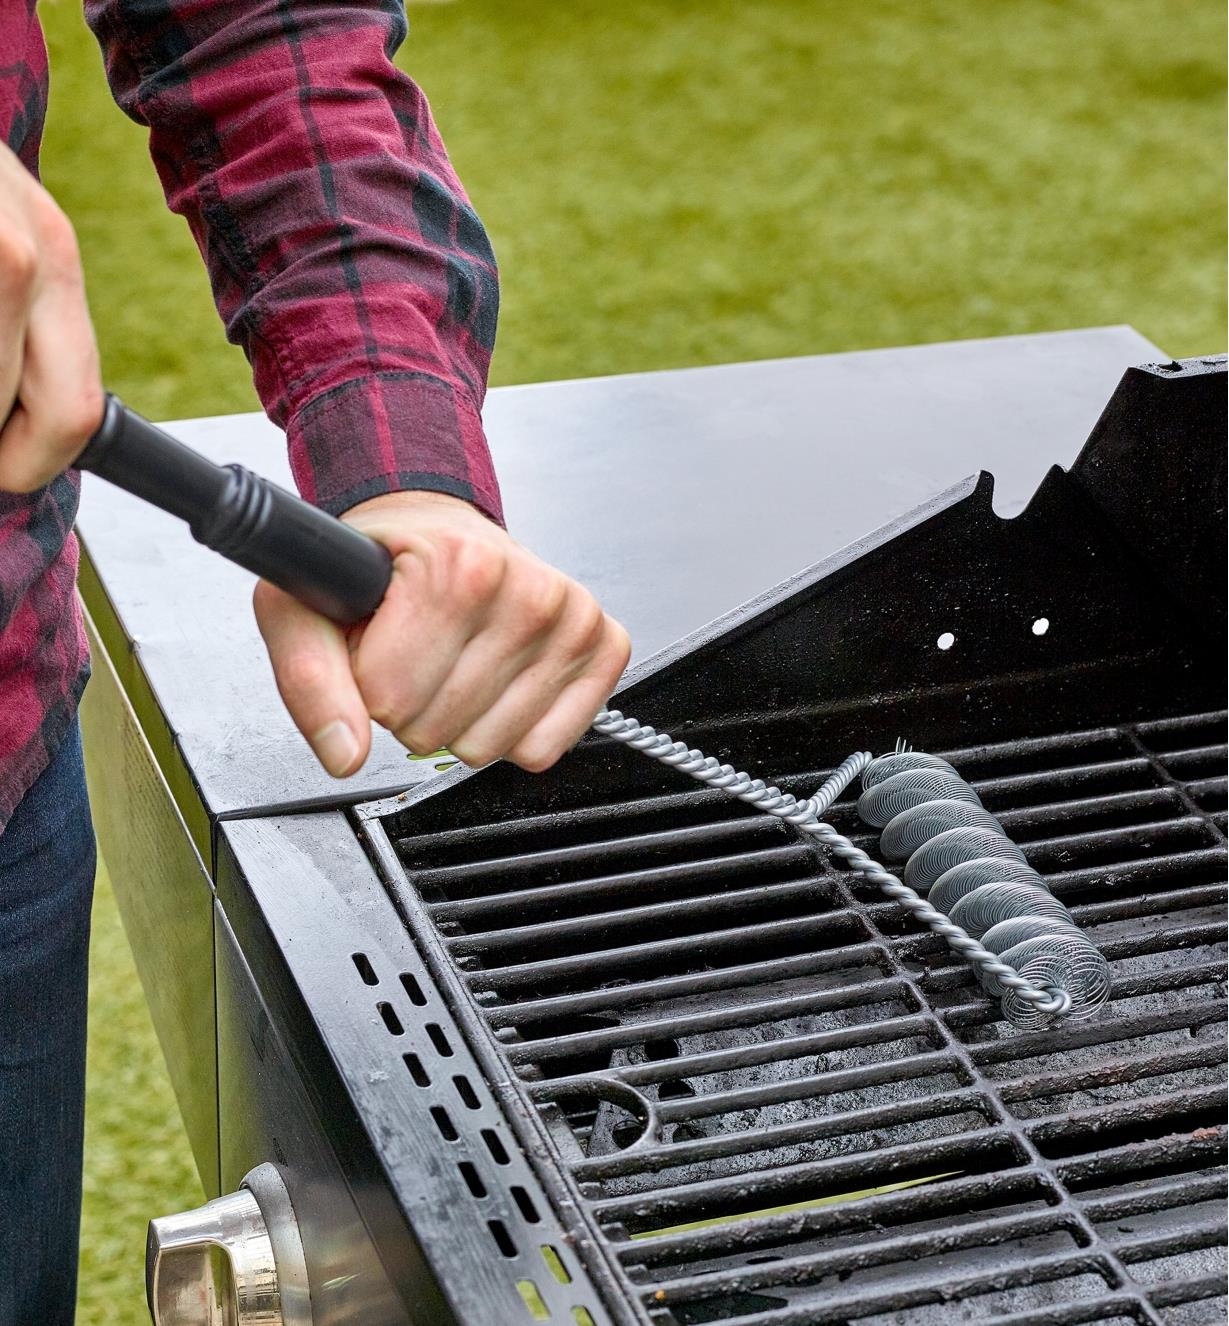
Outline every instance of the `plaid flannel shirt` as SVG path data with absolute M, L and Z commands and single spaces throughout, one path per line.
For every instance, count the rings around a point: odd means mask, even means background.
M 185 216 L 204 258 L 228 337 L 243 346 L 269 417 L 286 429 L 295 482 L 305 497 L 335 514 L 379 493 L 415 488 L 452 493 L 501 521 L 499 494 L 480 420 L 499 302 L 495 261 L 487 237 L 447 159 L 424 95 L 390 60 L 407 32 L 402 0 L 85 0 L 86 16 L 101 46 L 110 83 L 120 107 L 150 130 L 151 152 L 171 209 Z M 30 497 L 0 494 L 0 828 L 53 754 L 73 715 L 89 669 L 75 593 L 77 477 L 71 472 Z M 47 92 L 47 59 L 32 0 L 0 0 L 0 135 L 35 172 Z

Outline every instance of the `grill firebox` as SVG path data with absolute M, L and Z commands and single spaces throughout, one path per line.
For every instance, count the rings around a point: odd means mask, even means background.
M 595 738 L 543 780 L 504 769 L 448 776 L 412 794 L 359 808 L 359 830 L 434 982 L 498 1096 L 527 1161 L 602 1301 L 573 1311 L 574 1321 L 779 1323 L 1082 1322 L 1212 1323 L 1225 1320 L 1225 731 L 1223 653 L 1223 360 L 1129 372 L 1072 473 L 1053 472 L 1021 517 L 999 520 L 984 476 L 642 667 L 619 697 L 619 706 L 802 796 L 855 746 L 884 750 L 898 733 L 952 761 L 1113 965 L 1114 996 L 1097 1018 L 1031 1034 L 1012 1030 L 943 943 L 786 827 Z M 877 845 L 846 798 L 830 821 L 874 855 Z M 528 1295 L 526 1321 L 552 1307 Z

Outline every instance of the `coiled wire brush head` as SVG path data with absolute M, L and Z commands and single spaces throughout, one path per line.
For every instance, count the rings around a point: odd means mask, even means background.
M 930 907 L 1033 985 L 1064 992 L 1070 1002 L 1065 1017 L 1090 1017 L 1110 996 L 1109 962 L 1079 930 L 1067 908 L 1053 894 L 994 816 L 984 809 L 976 792 L 946 760 L 921 752 L 900 750 L 871 761 L 863 771 L 858 811 L 865 822 L 882 830 L 880 845 L 887 860 L 904 861 L 903 882 L 925 896 Z M 1002 995 L 1004 1014 L 1018 1026 L 1041 1026 L 1048 1019 L 1016 989 L 1004 986 L 991 964 L 970 955 L 982 987 L 989 993 Z

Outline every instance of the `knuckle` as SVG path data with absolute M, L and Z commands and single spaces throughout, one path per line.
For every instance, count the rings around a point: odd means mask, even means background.
M 60 409 L 58 424 L 61 449 L 74 450 L 85 443 L 98 427 L 103 411 L 103 393 L 100 383 L 89 383 L 77 391 Z
M 0 279 L 9 295 L 20 295 L 28 293 L 34 285 L 39 265 L 39 251 L 33 238 L 27 234 L 12 228 L 2 228 L 0 232 Z
M 40 218 L 43 243 L 50 257 L 58 264 L 68 264 L 75 275 L 80 266 L 79 251 L 75 230 L 65 213 L 48 198 L 48 205 Z
M 577 619 L 576 628 L 577 649 L 587 652 L 591 652 L 600 646 L 605 627 L 605 616 L 596 600 L 586 591 L 576 610 Z
M 498 549 L 484 542 L 468 539 L 455 546 L 451 555 L 452 564 L 451 577 L 455 591 L 468 605 L 478 606 L 489 602 L 499 590 L 506 571 L 506 556 Z
M 528 634 L 536 636 L 550 630 L 563 614 L 569 595 L 568 586 L 561 576 L 551 575 L 531 575 L 520 589 L 517 602 L 517 616 Z
M 627 668 L 632 652 L 632 644 L 629 634 L 622 625 L 611 620 L 609 624 L 610 630 L 610 663 L 618 676 Z

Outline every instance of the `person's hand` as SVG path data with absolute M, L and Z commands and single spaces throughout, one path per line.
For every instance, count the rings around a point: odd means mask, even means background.
M 101 420 L 104 400 L 96 347 L 87 307 L 80 261 L 72 226 L 48 193 L 37 183 L 13 153 L 0 142 L 0 490 L 34 492 L 72 464 Z
M 424 755 L 444 747 L 475 768 L 503 757 L 535 773 L 549 767 L 579 738 L 616 685 L 631 652 L 627 635 L 580 585 L 533 556 L 465 501 L 432 492 L 406 492 L 375 498 L 353 509 L 343 519 L 383 543 L 394 556 L 393 576 L 382 605 L 367 622 L 346 632 L 263 580 L 253 595 L 256 615 L 286 708 L 328 772 L 341 778 L 358 770 L 370 749 L 370 720 L 391 731 L 411 751 Z

